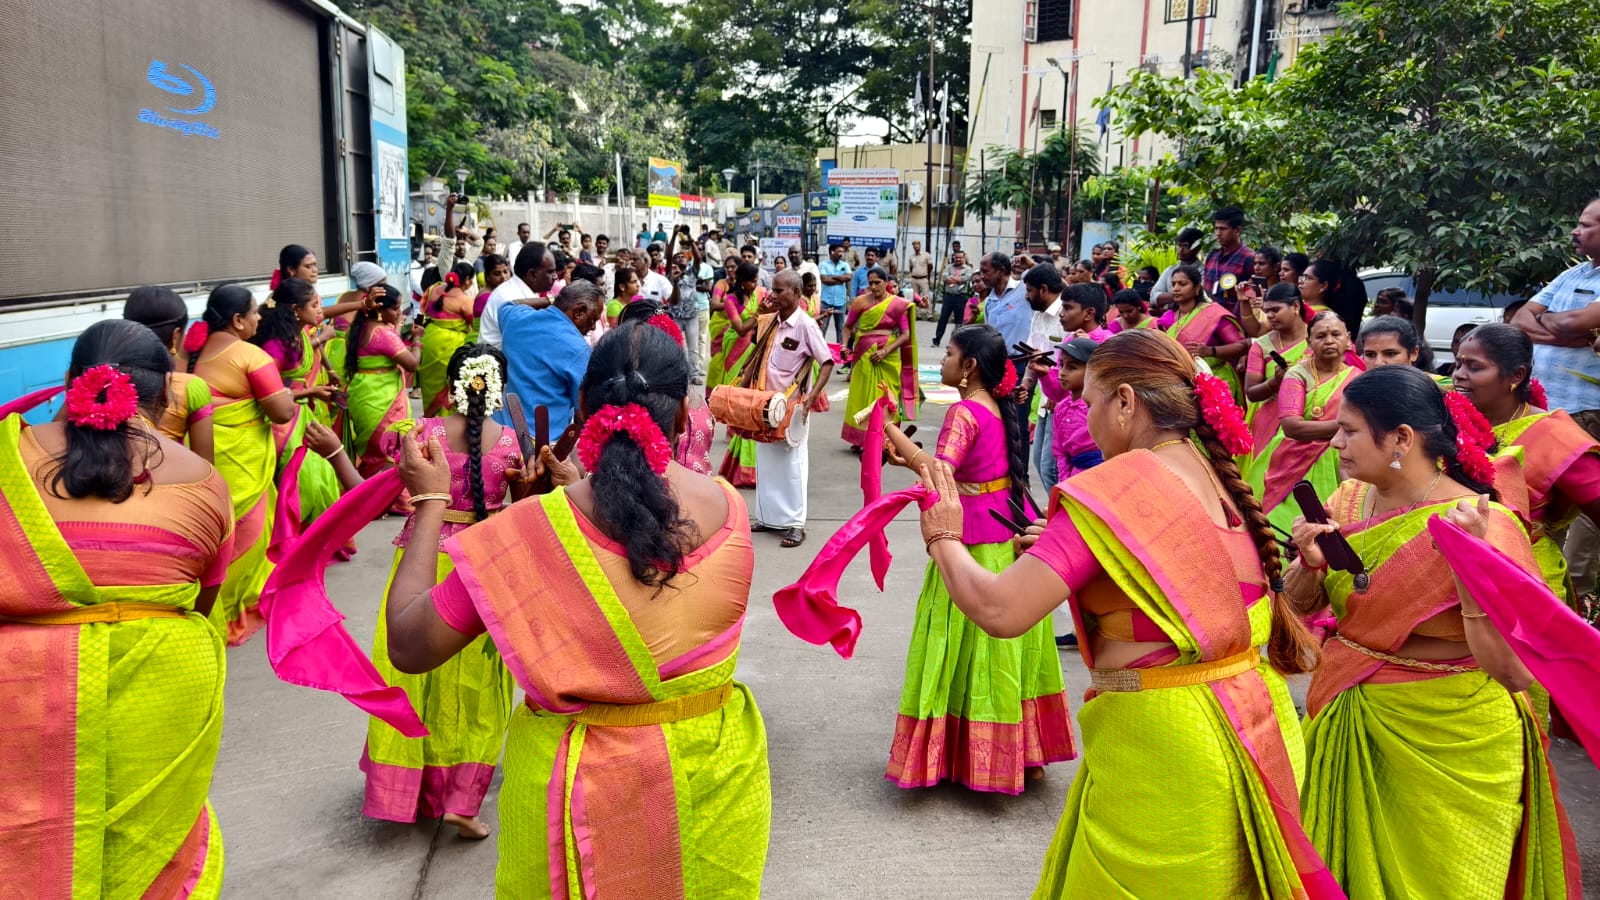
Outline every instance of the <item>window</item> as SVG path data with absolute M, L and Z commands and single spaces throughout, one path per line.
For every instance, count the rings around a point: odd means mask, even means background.
M 1045 131 L 1054 130 L 1057 126 L 1057 111 L 1052 109 L 1042 109 L 1040 112 L 1040 129 Z
M 1027 0 L 1024 13 L 1024 40 L 1028 42 L 1045 42 L 1067 40 L 1072 38 L 1073 0 Z

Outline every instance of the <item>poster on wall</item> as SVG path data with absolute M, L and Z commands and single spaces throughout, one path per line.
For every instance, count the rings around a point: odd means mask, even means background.
M 787 241 L 798 241 L 801 237 L 803 216 L 799 213 L 782 213 L 775 216 L 775 237 Z
M 681 205 L 682 163 L 651 157 L 649 161 L 648 186 L 648 205 L 652 208 L 662 208 L 679 209 Z
M 830 243 L 848 237 L 857 248 L 875 247 L 886 250 L 894 249 L 899 215 L 899 171 L 891 168 L 859 169 L 834 168 L 829 174 L 827 188 L 827 230 Z

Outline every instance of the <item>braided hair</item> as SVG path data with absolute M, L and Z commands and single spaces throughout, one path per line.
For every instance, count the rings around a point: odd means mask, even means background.
M 952 338 L 952 343 L 963 355 L 975 362 L 978 376 L 989 391 L 996 391 L 1011 364 L 1007 354 L 1005 340 L 994 327 L 986 324 L 969 324 L 958 328 Z M 1010 498 L 1021 508 L 1026 508 L 1025 500 L 1029 478 L 1028 443 L 1024 405 L 1013 402 L 1010 397 L 996 395 L 1006 436 L 1008 472 L 1011 481 Z
M 1493 500 L 1499 501 L 1499 494 L 1493 485 L 1477 480 L 1466 472 L 1459 457 L 1457 442 L 1458 429 L 1438 385 L 1423 371 L 1407 366 L 1385 366 L 1369 370 L 1351 380 L 1344 390 L 1343 403 L 1360 414 L 1372 431 L 1374 439 L 1380 439 L 1392 433 L 1402 424 L 1410 426 L 1417 435 L 1420 447 L 1430 460 L 1441 462 L 1447 476 L 1477 494 L 1487 494 Z M 1484 448 L 1492 456 L 1496 448 Z
M 467 407 L 456 411 L 465 418 L 465 440 L 468 458 L 467 479 L 474 512 L 480 522 L 488 517 L 487 502 L 484 485 L 481 441 L 488 397 L 487 390 L 473 388 L 470 383 L 463 385 L 461 370 L 469 361 L 486 356 L 492 359 L 498 368 L 502 385 L 507 379 L 507 362 L 501 350 L 487 344 L 478 343 L 462 345 L 452 355 L 447 366 L 447 381 L 452 387 L 461 389 L 468 397 Z M 524 460 L 524 465 L 531 465 L 531 461 Z
M 594 497 L 595 524 L 604 535 L 623 546 L 634 579 L 658 589 L 671 583 L 694 544 L 694 522 L 685 516 L 667 481 L 652 470 L 643 451 L 627 433 L 620 431 L 606 441 L 589 479 Z M 645 323 L 631 321 L 611 330 L 596 344 L 580 387 L 583 419 L 606 407 L 636 404 L 644 408 L 671 445 L 676 439 L 677 417 L 688 392 L 689 363 L 681 347 L 660 330 Z
M 1281 590 L 1282 560 L 1267 517 L 1260 501 L 1243 479 L 1233 456 L 1228 452 L 1220 436 L 1202 414 L 1194 391 L 1197 372 L 1191 355 L 1166 333 L 1144 329 L 1122 332 L 1107 340 L 1092 354 L 1087 365 L 1087 376 L 1108 389 L 1126 384 L 1149 411 L 1154 428 L 1196 435 L 1214 473 L 1243 519 L 1256 548 L 1268 582 L 1272 608 L 1272 627 L 1267 652 L 1272 666 L 1283 674 L 1304 673 L 1314 668 L 1321 653 L 1302 620 L 1289 605 Z

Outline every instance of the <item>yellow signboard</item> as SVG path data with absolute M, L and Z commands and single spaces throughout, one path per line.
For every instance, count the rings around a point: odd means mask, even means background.
M 651 157 L 649 161 L 648 184 L 648 205 L 653 208 L 681 208 L 682 163 Z

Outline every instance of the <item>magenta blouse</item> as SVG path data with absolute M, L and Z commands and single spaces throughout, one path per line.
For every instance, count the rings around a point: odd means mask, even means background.
M 968 399 L 951 406 L 946 416 L 936 445 L 936 456 L 952 465 L 957 483 L 979 485 L 1009 477 L 1008 451 L 1004 423 L 1000 417 L 980 404 Z M 962 494 L 960 498 L 963 508 L 963 542 L 969 545 L 1009 542 L 1014 535 L 991 517 L 989 511 L 994 510 L 1008 519 L 1013 518 L 1008 505 L 1009 490 L 999 489 L 976 495 Z
M 521 458 L 514 430 L 502 427 L 500 436 L 493 448 L 481 457 L 486 509 L 492 514 L 505 506 L 508 492 L 507 468 L 520 468 Z M 470 513 L 474 511 L 467 471 L 470 456 L 447 449 L 446 453 L 451 471 L 451 500 L 447 509 Z M 442 446 L 449 447 L 444 419 L 421 419 L 416 426 L 419 439 L 425 441 L 429 436 L 436 437 Z M 440 550 L 444 541 L 467 528 L 471 524 L 446 521 L 441 528 Z M 410 517 L 393 543 L 396 547 L 407 547 L 413 530 L 414 518 Z M 383 446 L 386 455 L 398 457 L 399 433 L 385 434 Z M 486 428 L 493 424 L 486 422 Z

